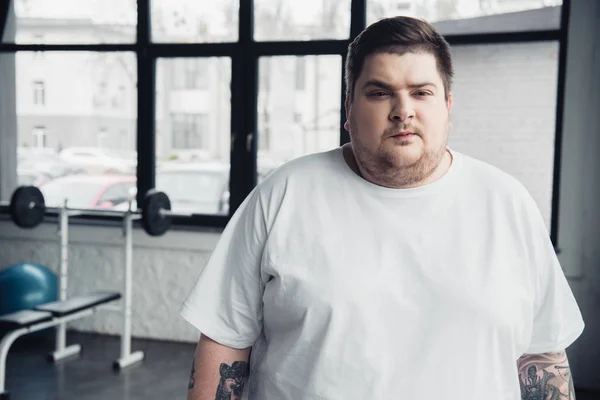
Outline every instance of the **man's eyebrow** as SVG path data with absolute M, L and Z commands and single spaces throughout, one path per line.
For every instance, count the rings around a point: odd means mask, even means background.
M 376 79 L 372 79 L 363 84 L 363 89 L 370 86 L 374 86 L 382 89 L 387 90 L 393 91 L 393 86 L 380 80 Z M 411 89 L 420 88 L 431 86 L 437 88 L 437 84 L 430 82 L 422 82 L 408 85 L 407 87 Z
M 377 79 L 370 79 L 363 85 L 363 89 L 368 88 L 366 87 L 372 86 L 391 91 L 393 90 L 393 86 L 382 81 Z
M 437 88 L 437 85 L 435 83 L 431 82 L 421 82 L 423 83 L 411 84 L 407 86 L 410 88 L 421 88 L 429 86 L 436 88 Z

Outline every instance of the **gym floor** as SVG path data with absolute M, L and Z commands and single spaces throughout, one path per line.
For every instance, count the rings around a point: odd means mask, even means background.
M 83 350 L 79 356 L 54 364 L 47 362 L 45 356 L 54 349 L 54 338 L 51 334 L 42 336 L 34 341 L 25 336 L 17 340 L 9 352 L 7 363 L 7 379 L 6 386 L 12 400 L 146 400 L 185 400 L 186 396 L 195 345 L 188 344 L 136 339 L 132 340 L 132 351 L 143 351 L 145 358 L 141 363 L 129 367 L 118 373 L 112 372 L 112 363 L 120 354 L 120 343 L 118 337 L 68 331 L 67 344 L 80 344 Z
M 67 343 L 80 343 L 83 351 L 77 358 L 60 362 L 55 365 L 47 362 L 44 355 L 53 350 L 53 335 L 40 336 L 33 340 L 27 336 L 21 338 L 12 347 L 7 360 L 7 386 L 11 400 L 104 400 L 108 399 L 123 400 L 185 400 L 191 365 L 195 345 L 158 341 L 133 339 L 132 344 L 132 351 L 142 350 L 145 354 L 145 359 L 139 364 L 130 367 L 119 373 L 113 373 L 111 369 L 112 363 L 119 353 L 120 345 L 118 337 L 75 332 L 68 332 Z M 577 392 L 576 400 L 600 400 L 600 393 Z

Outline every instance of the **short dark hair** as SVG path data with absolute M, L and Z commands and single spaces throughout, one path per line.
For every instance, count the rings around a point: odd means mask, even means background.
M 446 100 L 452 84 L 453 70 L 449 44 L 435 29 L 431 24 L 424 20 L 405 16 L 396 16 L 398 17 L 384 18 L 374 23 L 361 32 L 349 46 L 346 59 L 345 70 L 346 96 L 353 100 L 355 84 L 362 70 L 365 58 L 371 54 L 380 53 L 392 53 L 402 55 L 409 52 L 416 53 L 431 53 L 436 59 L 437 68 L 443 82 Z

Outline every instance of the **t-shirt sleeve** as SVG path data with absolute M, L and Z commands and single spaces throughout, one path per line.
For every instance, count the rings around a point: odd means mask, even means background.
M 536 354 L 562 351 L 571 345 L 581 334 L 584 328 L 584 322 L 579 307 L 560 264 L 541 214 L 533 199 L 528 198 L 528 216 L 531 220 L 530 235 L 530 246 L 534 275 L 535 288 L 534 317 L 531 339 L 526 354 Z
M 208 261 L 181 307 L 180 315 L 206 336 L 219 343 L 229 347 L 240 349 L 250 347 L 260 335 L 262 328 L 262 297 L 266 278 L 260 273 L 264 246 L 267 234 L 265 221 L 258 190 L 255 188 L 238 208 L 223 231 Z

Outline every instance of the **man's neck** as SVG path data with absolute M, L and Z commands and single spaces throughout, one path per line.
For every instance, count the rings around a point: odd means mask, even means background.
M 422 186 L 433 182 L 439 179 L 445 175 L 449 169 L 453 161 L 453 154 L 446 148 L 443 158 L 432 174 L 416 186 Z M 356 160 L 351 144 L 347 143 L 342 146 L 343 155 L 347 164 L 352 170 L 355 173 L 360 177 L 368 181 L 371 181 L 365 177 L 360 168 Z

